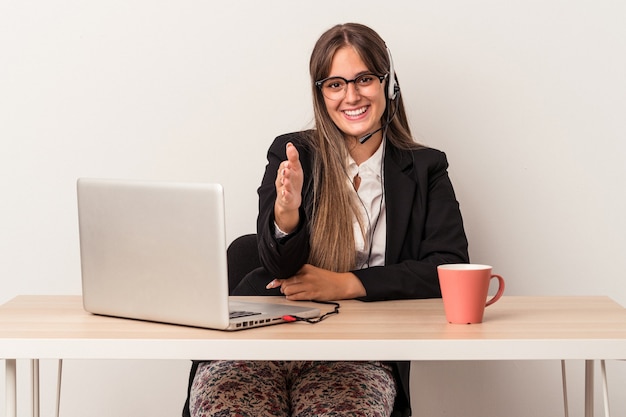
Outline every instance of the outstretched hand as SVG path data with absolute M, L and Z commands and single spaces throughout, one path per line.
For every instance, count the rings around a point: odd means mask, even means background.
M 290 141 L 286 146 L 286 151 L 287 159 L 280 164 L 277 172 L 275 184 L 276 188 L 276 200 L 274 208 L 275 220 L 279 228 L 284 232 L 289 233 L 296 229 L 299 221 L 299 209 L 302 201 L 303 171 L 300 163 L 298 150 Z

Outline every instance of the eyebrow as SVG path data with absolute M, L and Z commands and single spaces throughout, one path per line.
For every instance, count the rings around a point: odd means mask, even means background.
M 347 80 L 350 79 L 355 79 L 362 75 L 369 74 L 374 74 L 375 76 L 375 73 L 369 70 L 365 70 L 355 74 L 352 78 L 347 78 L 342 76 L 336 75 L 330 75 L 326 77 L 325 78 L 325 79 L 334 78 L 342 78 Z

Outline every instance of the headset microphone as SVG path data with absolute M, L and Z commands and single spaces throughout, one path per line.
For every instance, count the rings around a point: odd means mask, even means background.
M 389 104 L 396 99 L 400 92 L 400 89 L 398 85 L 396 80 L 394 66 L 392 56 L 388 47 L 387 50 L 389 61 L 389 67 L 387 96 L 389 100 Z M 364 144 L 368 140 L 375 134 L 388 126 L 395 115 L 397 110 L 397 104 L 393 114 L 393 115 L 379 128 L 374 131 L 367 134 L 359 139 L 360 144 Z
M 388 123 L 385 123 L 384 125 L 374 131 L 367 134 L 359 139 L 359 141 L 362 145 L 363 144 L 368 140 L 376 133 L 382 130 Z

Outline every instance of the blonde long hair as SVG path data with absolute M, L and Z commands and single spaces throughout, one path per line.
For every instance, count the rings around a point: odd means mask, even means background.
M 312 131 L 310 142 L 314 150 L 313 177 L 313 194 L 312 221 L 310 227 L 311 244 L 310 263 L 319 267 L 338 272 L 345 272 L 355 268 L 355 244 L 353 222 L 355 215 L 364 231 L 363 221 L 360 217 L 359 202 L 354 197 L 354 192 L 348 181 L 346 162 L 348 158 L 348 151 L 342 131 L 334 124 L 327 110 L 321 92 L 315 85 L 315 81 L 328 77 L 334 55 L 338 49 L 347 46 L 352 46 L 371 72 L 382 75 L 389 73 L 390 61 L 385 43 L 379 35 L 369 27 L 354 22 L 335 26 L 327 31 L 318 39 L 310 58 L 310 69 L 316 130 Z M 410 131 L 401 96 L 397 96 L 395 100 L 387 100 L 387 106 L 382 117 L 384 122 L 391 118 L 386 129 L 386 139 L 390 144 L 402 149 L 413 149 L 420 146 L 413 139 Z

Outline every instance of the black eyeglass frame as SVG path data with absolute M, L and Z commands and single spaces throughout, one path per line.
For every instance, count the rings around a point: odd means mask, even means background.
M 349 83 L 354 83 L 356 87 L 357 85 L 355 81 L 365 76 L 372 76 L 378 78 L 381 84 L 382 84 L 385 79 L 389 76 L 389 72 L 383 75 L 379 75 L 372 73 L 365 73 L 358 76 L 351 80 L 348 80 L 340 76 L 332 76 L 325 78 L 321 80 L 315 81 L 315 86 L 323 93 L 322 87 L 325 82 L 332 79 L 339 79 L 343 80 L 346 84 L 346 90 Z

